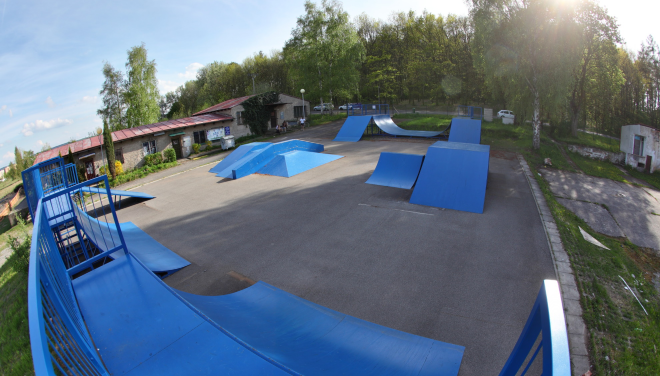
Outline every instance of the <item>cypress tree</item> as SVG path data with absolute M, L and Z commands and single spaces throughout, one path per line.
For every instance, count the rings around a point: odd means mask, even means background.
M 116 177 L 115 166 L 115 158 L 114 147 L 112 139 L 112 135 L 107 123 L 108 122 L 104 120 L 103 134 L 104 144 L 106 151 L 106 157 L 108 164 L 108 170 L 113 179 Z

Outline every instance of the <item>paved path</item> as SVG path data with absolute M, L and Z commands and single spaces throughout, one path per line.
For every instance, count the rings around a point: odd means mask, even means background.
M 552 169 L 540 169 L 541 173 L 548 182 L 552 191 L 556 196 L 568 199 L 601 204 L 606 205 L 614 219 L 625 235 L 633 243 L 639 246 L 660 250 L 660 191 L 649 188 L 642 188 L 604 178 L 600 178 Z M 585 215 L 584 220 L 589 222 L 589 217 Z M 576 210 L 576 214 L 580 216 L 580 212 Z
M 120 221 L 131 221 L 193 264 L 165 280 L 170 286 L 188 292 L 206 295 L 231 293 L 249 285 L 249 280 L 262 280 L 301 297 L 350 315 L 400 330 L 467 347 L 460 375 L 494 375 L 503 366 L 525 323 L 543 279 L 556 279 L 547 238 L 532 194 L 518 160 L 492 158 L 484 215 L 408 204 L 412 191 L 365 184 L 383 151 L 423 154 L 433 141 L 363 141 L 356 143 L 332 143 L 340 123 L 294 133 L 288 137 L 323 143 L 329 153 L 346 157 L 290 178 L 255 175 L 236 180 L 219 179 L 204 168 L 193 169 L 143 186 L 139 189 L 157 198 L 118 210 Z

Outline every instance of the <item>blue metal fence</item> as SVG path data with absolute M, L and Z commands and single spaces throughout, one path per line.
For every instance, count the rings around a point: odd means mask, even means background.
M 458 107 L 457 105 L 457 116 L 460 117 L 467 117 L 471 119 L 478 119 L 483 120 L 483 109 L 482 107 L 470 106 L 459 105 Z
M 389 104 L 361 104 L 359 107 L 355 106 L 351 108 L 346 110 L 348 116 L 374 115 L 383 114 L 389 115 Z

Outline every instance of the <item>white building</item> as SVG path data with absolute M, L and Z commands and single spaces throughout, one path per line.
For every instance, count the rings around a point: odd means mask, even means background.
M 660 167 L 660 130 L 652 127 L 640 124 L 630 125 L 622 126 L 621 133 L 620 150 L 626 154 L 625 161 L 626 164 L 636 168 L 642 168 L 648 172 L 653 172 Z

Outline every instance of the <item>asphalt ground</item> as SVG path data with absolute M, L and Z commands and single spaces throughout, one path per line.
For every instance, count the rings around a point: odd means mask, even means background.
M 518 161 L 505 153 L 492 153 L 487 192 L 483 215 L 408 204 L 412 191 L 364 184 L 376 166 L 381 151 L 424 154 L 432 141 L 408 140 L 363 141 L 356 143 L 336 143 L 331 141 L 339 127 L 332 124 L 294 133 L 296 137 L 325 144 L 327 153 L 346 156 L 338 160 L 289 178 L 255 175 L 236 180 L 221 179 L 208 172 L 212 165 L 186 171 L 142 186 L 139 190 L 154 195 L 155 199 L 123 207 L 118 212 L 120 221 L 131 221 L 166 246 L 193 264 L 165 279 L 171 287 L 195 294 L 216 295 L 234 292 L 260 280 L 326 307 L 385 326 L 466 347 L 460 375 L 494 375 L 499 373 L 520 334 L 544 279 L 556 279 L 547 239 L 531 192 Z

